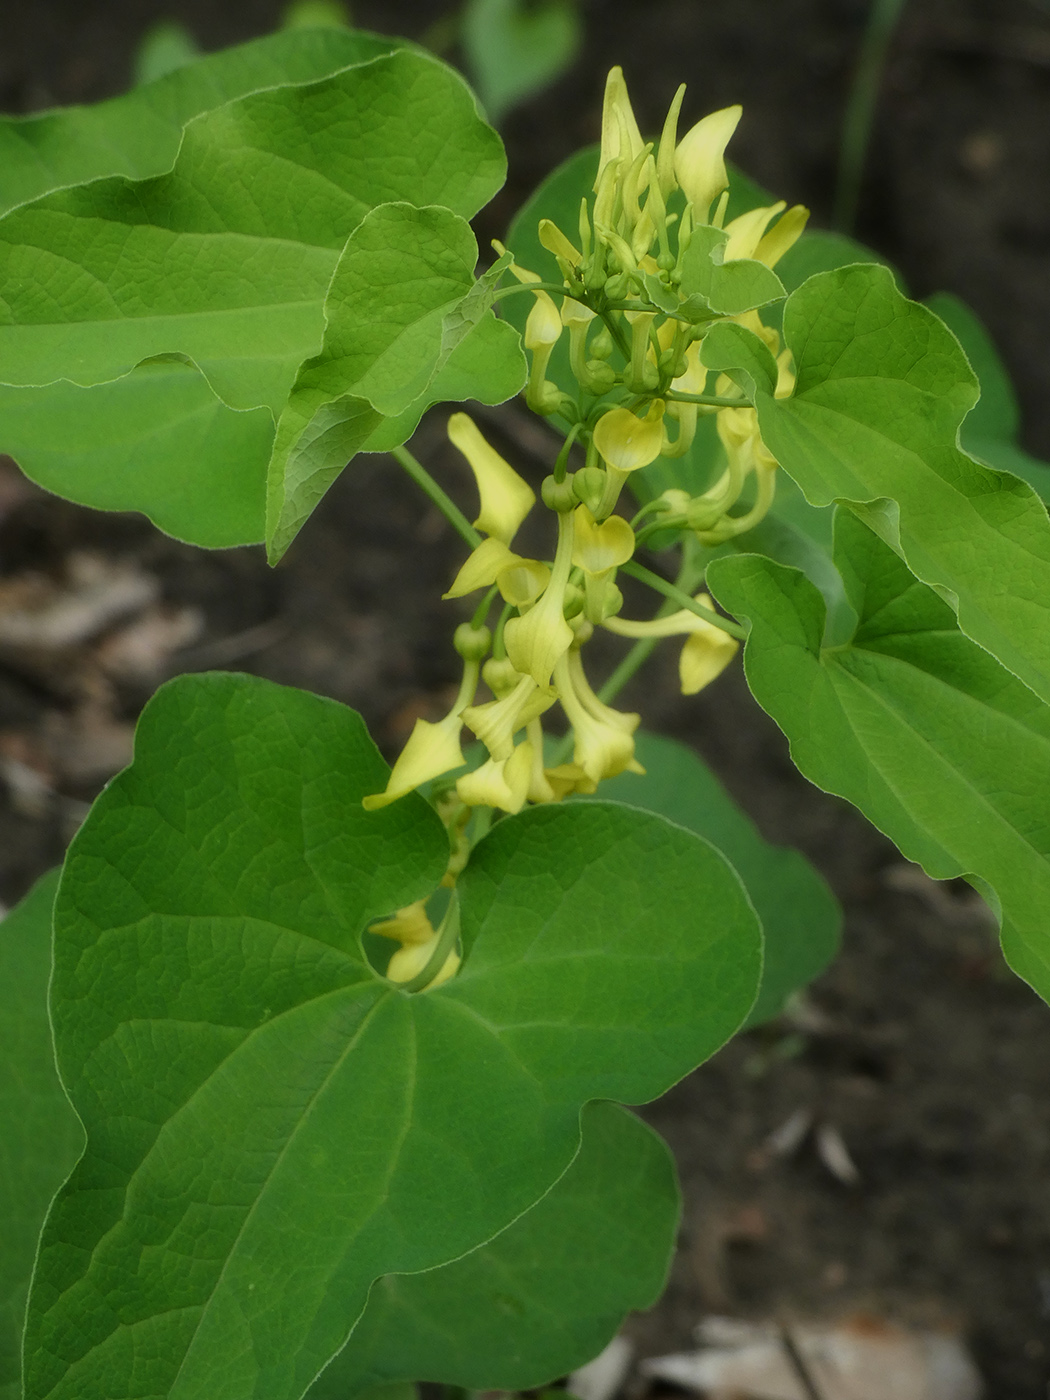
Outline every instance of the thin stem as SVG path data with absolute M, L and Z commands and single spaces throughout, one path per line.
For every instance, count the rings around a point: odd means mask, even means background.
M 485 623 L 492 603 L 498 591 L 498 585 L 493 584 L 484 596 L 474 613 L 471 625 L 476 630 L 480 630 Z
M 668 390 L 659 396 L 671 402 L 678 402 L 705 405 L 716 407 L 746 407 L 750 406 L 745 398 L 741 397 L 733 398 L 715 395 L 696 395 L 672 390 Z
M 459 508 L 408 449 L 403 446 L 391 449 L 391 454 L 438 508 L 472 550 L 482 542 L 482 537 L 467 520 Z
M 600 700 L 607 704 L 611 703 L 623 688 L 649 658 L 662 638 L 648 637 L 636 641 L 604 683 L 597 693 Z M 703 570 L 697 568 L 693 558 L 686 557 L 683 561 L 675 582 L 676 587 L 686 593 L 696 586 L 703 574 Z M 666 598 L 655 615 L 657 619 L 666 616 L 674 610 L 674 602 Z
M 747 635 L 744 629 L 738 624 L 717 614 L 710 609 L 698 603 L 685 591 L 632 560 L 620 566 L 623 572 L 663 594 L 668 598 L 677 603 L 679 607 L 692 612 L 706 621 L 740 640 L 745 640 Z
M 411 993 L 423 990 L 439 973 L 458 939 L 460 928 L 460 913 L 458 896 L 453 889 L 445 914 L 438 932 L 438 938 L 435 948 L 423 969 L 413 978 L 403 984 L 394 984 L 399 990 Z
M 864 168 L 880 87 L 892 36 L 906 0 L 873 0 L 867 26 L 861 42 L 856 71 L 844 113 L 832 225 L 841 232 L 850 233 L 855 222 Z

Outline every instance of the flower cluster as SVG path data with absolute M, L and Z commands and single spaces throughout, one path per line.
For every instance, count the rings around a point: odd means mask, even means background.
M 551 558 L 535 559 L 515 550 L 515 539 L 537 496 L 464 412 L 449 418 L 448 436 L 472 469 L 481 501 L 474 527 L 483 534 L 444 596 L 455 599 L 484 591 L 473 621 L 458 628 L 454 642 L 463 662 L 462 684 L 447 716 L 436 722 L 418 720 L 384 790 L 365 799 L 366 808 L 379 808 L 426 783 L 450 830 L 453 853 L 445 883 L 452 885 L 467 856 L 466 825 L 475 808 L 517 813 L 525 804 L 558 801 L 572 793 L 592 794 L 602 780 L 638 768 L 633 745 L 639 716 L 606 705 L 588 681 L 581 652 L 597 627 L 637 641 L 682 635 L 680 674 L 683 693 L 693 694 L 716 677 L 737 651 L 739 630 L 718 616 L 708 596 L 669 589 L 681 605 L 644 621 L 624 619 L 616 572 L 630 565 L 639 542 L 673 531 L 696 550 L 721 544 L 759 523 L 773 502 L 777 464 L 761 438 L 753 380 L 718 369 L 731 361 L 704 354 L 711 327 L 725 323 L 762 371 L 765 388 L 781 397 L 794 389 L 790 356 L 758 311 L 784 294 L 772 268 L 802 233 L 808 212 L 779 203 L 727 218 L 729 195 L 724 151 L 742 113 L 736 106 L 706 116 L 678 140 L 677 125 L 685 87 L 676 94 L 657 145 L 642 140 L 619 68 L 609 74 L 593 200 L 582 200 L 577 242 L 546 218 L 539 225 L 539 241 L 558 263 L 560 286 L 508 260 L 520 294 L 533 297 L 523 336 L 530 367 L 525 399 L 532 411 L 569 425 L 564 447 L 542 489 L 543 504 L 557 516 L 557 539 Z M 637 474 L 658 461 L 690 454 L 703 415 L 713 415 L 726 462 L 717 479 L 697 494 L 676 485 L 657 494 Z M 412 906 L 378 929 L 403 944 L 391 965 L 399 981 L 417 974 L 438 943 L 423 909 Z M 560 762 L 544 744 L 544 715 L 558 704 L 569 727 Z M 576 395 L 552 379 L 552 354 L 564 342 Z M 644 504 L 631 521 L 615 511 L 631 477 Z M 467 772 L 462 746 L 465 729 L 481 742 L 483 761 Z M 586 455 L 579 470 L 567 470 L 572 447 Z M 504 606 L 491 630 L 491 610 L 498 597 Z

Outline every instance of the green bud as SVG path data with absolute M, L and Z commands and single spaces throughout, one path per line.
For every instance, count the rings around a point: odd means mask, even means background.
M 591 341 L 589 347 L 591 355 L 596 359 L 605 360 L 610 357 L 615 347 L 612 335 L 607 326 L 603 324 Z
M 623 595 L 617 584 L 609 583 L 606 588 L 603 604 L 603 620 L 616 615 L 620 612 L 623 606 Z
M 464 623 L 459 625 L 454 633 L 453 644 L 460 657 L 468 661 L 480 661 L 489 651 L 492 638 L 489 627 L 474 628 L 470 623 Z
M 549 475 L 543 481 L 541 487 L 541 494 L 544 504 L 551 510 L 561 514 L 575 509 L 577 502 L 573 487 L 573 477 L 569 476 L 561 482 L 556 481 L 553 476 Z
M 499 659 L 491 658 L 485 662 L 482 672 L 482 678 L 496 697 L 501 698 L 513 690 L 521 677 L 507 657 Z
M 588 507 L 593 514 L 597 509 L 604 493 L 606 478 L 606 472 L 598 466 L 586 467 L 575 473 L 572 479 L 574 492 L 577 500 Z
M 666 253 L 662 252 L 656 256 L 657 267 L 663 272 L 668 273 L 672 272 L 676 266 L 676 259 L 674 255 L 669 252 Z
M 589 359 L 584 366 L 589 377 L 589 389 L 598 396 L 607 393 L 618 381 L 618 376 L 611 366 L 602 360 Z
M 629 290 L 630 282 L 628 274 L 620 272 L 606 279 L 605 284 L 605 292 L 610 301 L 617 301 L 623 299 Z

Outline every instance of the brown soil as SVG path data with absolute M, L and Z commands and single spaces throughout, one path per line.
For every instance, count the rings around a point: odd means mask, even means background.
M 834 1315 L 864 1309 L 908 1321 L 960 1325 L 976 1355 L 992 1400 L 1045 1400 L 1050 1393 L 1050 1104 L 1050 1015 L 1002 966 L 987 916 L 966 888 L 925 882 L 852 810 L 812 789 L 789 764 L 784 741 L 732 675 L 694 701 L 677 697 L 669 656 L 626 698 L 658 729 L 694 743 L 770 838 L 799 846 L 826 875 L 847 910 L 845 953 L 814 986 L 796 1019 L 741 1038 L 648 1112 L 677 1152 L 687 1199 L 681 1248 L 665 1303 L 634 1328 L 648 1350 L 683 1349 L 703 1311 Z M 136 561 L 160 579 L 166 601 L 203 609 L 206 629 L 181 666 L 230 665 L 329 694 L 360 709 L 383 744 L 394 750 L 417 715 L 439 711 L 453 677 L 450 609 L 437 600 L 459 552 L 451 532 L 387 459 L 368 459 L 338 484 L 275 574 L 253 548 L 208 556 L 167 540 L 135 518 L 98 516 L 0 481 L 2 574 L 32 566 L 61 573 L 74 547 Z M 970 302 L 990 326 L 1018 383 L 1029 451 L 1050 458 L 1050 405 L 1043 331 L 1050 317 L 1050 4 L 1045 0 L 911 0 L 888 63 L 858 233 L 898 264 L 916 295 L 947 288 Z M 722 6 L 691 0 L 591 0 L 586 58 L 555 90 L 512 115 L 506 126 L 512 181 L 482 221 L 481 236 L 497 235 L 537 178 L 596 133 L 603 71 L 623 60 L 642 125 L 655 127 L 677 82 L 691 81 L 686 117 L 734 100 L 746 104 L 736 157 L 757 180 L 828 222 L 838 124 L 868 0 L 741 0 Z M 126 84 L 133 44 L 155 18 L 177 15 L 211 48 L 267 30 L 279 6 L 259 1 L 38 0 L 33 6 L 3 5 L 0 104 L 12 111 L 106 96 Z M 0 812 L 0 896 L 10 901 L 57 858 L 93 783 L 64 779 L 59 796 L 29 809 L 10 792 Z M 0 662 L 0 736 L 29 754 L 56 715 L 70 714 L 78 656 Z M 799 1109 L 842 1137 L 860 1177 L 850 1186 L 823 1164 L 812 1132 L 793 1156 L 776 1157 L 766 1139 Z M 357 2 L 359 24 L 419 35 L 446 6 Z M 539 441 L 512 411 L 493 421 L 527 471 L 542 474 Z M 424 424 L 417 450 L 453 491 L 465 484 L 433 423 Z M 146 688 L 127 683 L 114 691 L 121 716 L 134 717 Z

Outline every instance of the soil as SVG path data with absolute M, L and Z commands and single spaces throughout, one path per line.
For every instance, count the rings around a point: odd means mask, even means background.
M 1045 1400 L 1050 1394 L 1050 1100 L 1050 1015 L 1002 966 L 989 916 L 967 887 L 928 882 L 855 812 L 809 786 L 789 763 L 784 739 L 752 702 L 737 672 L 690 701 L 677 696 L 671 656 L 662 656 L 626 700 L 652 727 L 694 744 L 770 839 L 799 846 L 828 879 L 846 909 L 845 951 L 791 1018 L 739 1039 L 646 1112 L 677 1153 L 686 1198 L 681 1247 L 664 1303 L 631 1326 L 646 1353 L 684 1349 L 704 1312 L 805 1317 L 869 1312 L 907 1322 L 961 1328 L 994 1400 Z M 207 555 L 167 540 L 137 518 L 84 512 L 0 475 L 0 573 L 8 579 L 30 567 L 59 578 L 75 551 L 87 548 L 156 577 L 168 609 L 199 609 L 203 628 L 176 667 L 232 666 L 331 695 L 357 708 L 392 753 L 418 716 L 440 714 L 453 681 L 450 608 L 437 600 L 461 552 L 449 528 L 387 458 L 367 458 L 337 485 L 275 573 L 254 548 Z M 1018 386 L 1028 450 L 1050 459 L 1050 391 L 1043 330 L 1050 321 L 1050 10 L 1048 0 L 911 0 L 890 46 L 856 233 L 898 265 L 916 296 L 946 288 L 967 300 L 990 326 Z M 538 178 L 597 132 L 603 73 L 623 60 L 642 127 L 657 127 L 677 82 L 690 80 L 686 118 L 739 99 L 747 114 L 733 150 L 749 174 L 828 224 L 833 197 L 838 126 L 870 0 L 594 1 L 584 6 L 587 50 L 571 74 L 505 122 L 512 180 L 478 225 L 481 238 L 497 235 Z M 209 49 L 267 31 L 280 7 L 260 0 L 75 0 L 0 5 L 0 106 L 14 112 L 108 96 L 126 86 L 135 43 L 156 18 L 180 18 Z M 0 661 L 0 753 L 52 764 L 55 793 L 31 802 L 10 779 L 0 817 L 0 898 L 13 902 L 56 859 L 101 777 L 56 761 L 47 739 L 83 705 L 84 647 L 49 657 L 7 654 Z M 359 3 L 353 6 L 360 25 L 419 36 L 444 15 L 446 5 Z M 542 476 L 543 435 L 511 407 L 487 421 L 525 471 Z M 433 420 L 423 424 L 416 450 L 453 492 L 466 485 Z M 106 695 L 123 734 L 157 676 L 109 684 Z M 813 1116 L 810 1132 L 794 1152 L 778 1155 L 769 1136 L 800 1111 Z M 836 1141 L 846 1147 L 856 1178 L 833 1152 Z

